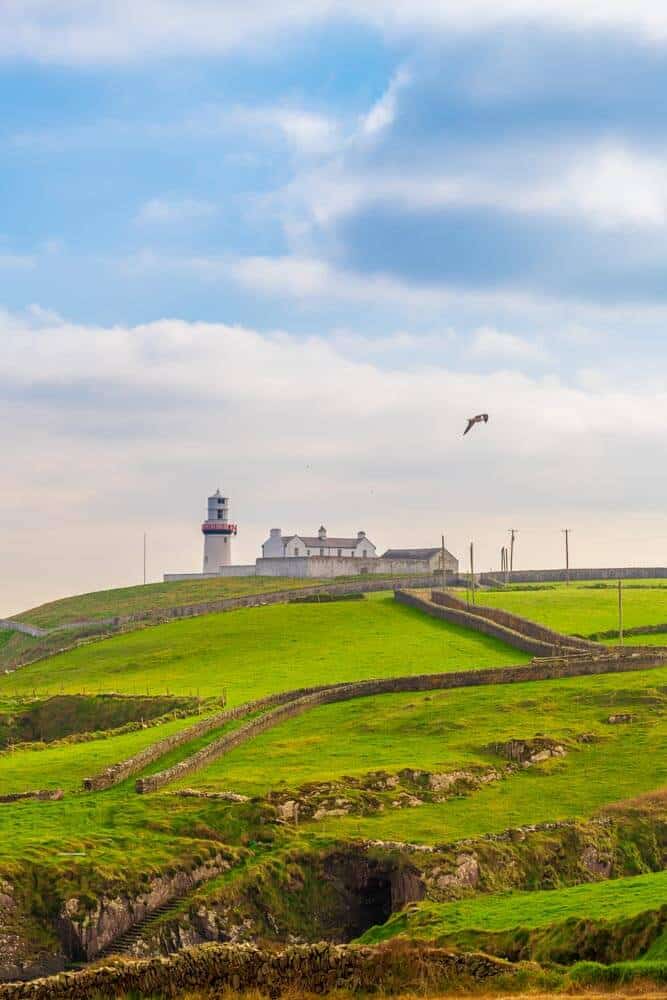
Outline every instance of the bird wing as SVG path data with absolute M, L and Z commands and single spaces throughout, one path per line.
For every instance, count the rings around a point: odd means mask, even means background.
M 466 427 L 463 433 L 463 436 L 465 436 L 475 424 L 475 418 L 468 418 L 468 422 Z

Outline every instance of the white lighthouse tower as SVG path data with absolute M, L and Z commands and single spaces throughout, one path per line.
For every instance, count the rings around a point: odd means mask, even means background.
M 229 521 L 229 498 L 222 496 L 219 489 L 208 500 L 207 518 L 202 525 L 202 530 L 204 537 L 203 573 L 217 573 L 221 567 L 231 565 L 231 538 L 237 534 L 237 525 Z

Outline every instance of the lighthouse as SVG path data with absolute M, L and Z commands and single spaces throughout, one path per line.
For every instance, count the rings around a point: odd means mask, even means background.
M 204 574 L 213 574 L 218 572 L 220 568 L 231 564 L 231 537 L 237 534 L 237 525 L 229 521 L 229 498 L 222 496 L 219 489 L 208 500 L 207 518 L 202 525 L 202 532 L 204 536 L 204 547 L 203 570 Z

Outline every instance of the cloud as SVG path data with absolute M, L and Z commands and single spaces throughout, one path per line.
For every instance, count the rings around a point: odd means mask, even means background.
M 208 201 L 190 198 L 178 199 L 154 198 L 147 201 L 141 206 L 137 215 L 137 220 L 140 224 L 153 225 L 180 225 L 210 218 L 217 213 L 217 206 Z
M 486 327 L 478 330 L 474 333 L 469 350 L 470 357 L 477 360 L 490 361 L 504 361 L 507 365 L 527 363 L 544 363 L 550 360 L 550 354 L 542 345 L 518 336 Z
M 582 140 L 576 146 L 561 142 L 557 147 L 524 142 L 514 149 L 481 146 L 467 151 L 467 162 L 425 171 L 418 166 L 409 171 L 398 171 L 389 158 L 386 164 L 374 156 L 372 168 L 360 169 L 357 158 L 348 164 L 344 157 L 298 175 L 283 193 L 282 204 L 288 214 L 301 216 L 303 225 L 328 228 L 342 219 L 383 203 L 409 212 L 454 207 L 493 209 L 528 217 L 568 219 L 604 229 L 631 227 L 664 228 L 667 221 L 667 150 L 650 154 L 617 142 L 593 143 Z
M 656 45 L 667 42 L 667 11 L 654 0 L 637 0 L 631 5 L 621 0 L 516 0 L 502 4 L 489 0 L 471 0 L 463 5 L 456 0 L 416 0 L 403 4 L 385 0 L 288 0 L 280 5 L 261 0 L 142 0 L 140 6 L 133 0 L 116 0 L 111 4 L 94 4 L 79 0 L 6 0 L 0 25 L 0 49 L 5 59 L 31 59 L 48 63 L 95 65 L 132 62 L 142 59 L 185 54 L 222 54 L 243 46 L 254 47 L 276 37 L 326 22 L 364 23 L 391 37 L 443 35 L 484 31 L 515 26 L 589 32 L 629 34 Z
M 264 334 L 247 327 L 165 320 L 134 326 L 84 326 L 33 309 L 28 317 L 0 314 L 0 419 L 12 441 L 12 462 L 5 465 L 0 502 L 1 611 L 14 610 L 43 596 L 133 580 L 140 571 L 137 559 L 145 526 L 151 534 L 154 573 L 195 568 L 201 555 L 197 521 L 205 494 L 223 477 L 241 527 L 238 558 L 251 560 L 271 522 L 295 527 L 327 520 L 349 531 L 362 522 L 381 546 L 396 542 L 396 510 L 400 507 L 404 544 L 428 544 L 442 532 L 442 495 L 447 490 L 447 533 L 457 551 L 476 536 L 482 560 L 495 560 L 497 523 L 518 516 L 545 526 L 567 514 L 574 527 L 595 516 L 598 537 L 606 531 L 611 496 L 615 518 L 622 509 L 651 517 L 667 485 L 667 471 L 653 458 L 661 446 L 666 393 L 626 385 L 623 377 L 600 385 L 566 385 L 551 373 L 537 378 L 512 370 L 477 372 L 451 368 L 445 349 L 436 364 L 387 370 L 365 343 L 354 345 L 349 331 L 341 345 L 316 335 L 298 337 L 279 331 Z M 491 414 L 490 422 L 473 442 L 459 435 L 466 416 L 481 409 Z M 429 339 L 406 330 L 394 335 L 394 346 L 415 354 L 433 349 Z M 548 558 L 540 541 L 532 545 L 533 565 Z M 499 481 L 504 488 L 489 495 L 489 485 Z M 645 559 L 658 558 L 655 549 L 646 549 Z
M 255 133 L 278 133 L 297 151 L 310 156 L 330 152 L 338 147 L 340 140 L 340 134 L 338 122 L 330 116 L 295 106 L 278 105 L 265 107 L 238 107 L 229 114 L 229 121 Z
M 385 92 L 362 118 L 361 123 L 361 132 L 367 136 L 374 136 L 392 124 L 395 117 L 398 93 L 400 89 L 408 84 L 411 78 L 409 73 L 405 68 L 401 68 L 393 76 Z

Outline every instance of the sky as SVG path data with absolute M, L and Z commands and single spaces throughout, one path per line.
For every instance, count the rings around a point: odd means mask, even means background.
M 313 533 L 322 522 L 336 535 L 365 530 L 378 548 L 438 545 L 442 535 L 463 564 L 472 539 L 479 569 L 496 568 L 510 528 L 516 528 L 516 567 L 561 566 L 567 527 L 573 566 L 667 565 L 665 428 L 667 403 L 667 7 L 650 0 L 313 0 L 0 0 L 0 614 L 11 614 L 56 596 L 141 582 L 143 537 L 147 533 L 149 578 L 200 570 L 206 497 L 219 486 L 230 498 L 239 530 L 233 558 L 252 563 L 270 528 Z M 485 411 L 491 420 L 462 438 L 467 416 Z

